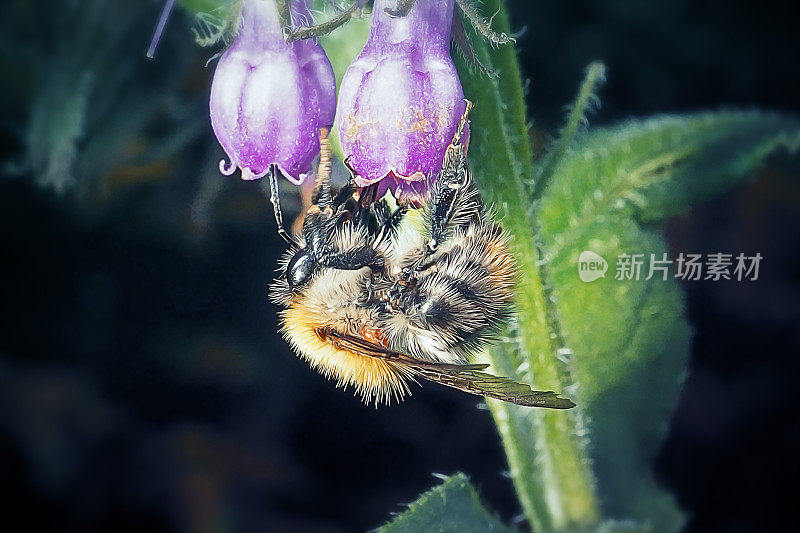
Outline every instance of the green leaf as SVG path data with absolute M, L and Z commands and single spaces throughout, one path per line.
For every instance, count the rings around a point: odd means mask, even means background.
M 561 176 L 562 184 L 551 192 L 552 201 L 561 202 L 549 210 L 557 210 L 562 215 L 553 221 L 563 226 L 569 223 L 567 215 L 589 209 L 582 219 L 589 220 L 593 215 L 620 210 L 643 221 L 655 221 L 682 211 L 693 203 L 728 189 L 754 173 L 766 156 L 781 148 L 795 151 L 800 144 L 800 121 L 792 117 L 754 111 L 726 111 L 683 116 L 671 115 L 631 121 L 609 129 L 598 129 L 584 139 L 568 158 L 562 160 L 554 173 Z M 572 185 L 580 174 L 580 184 L 588 189 L 575 190 Z M 591 204 L 576 205 L 588 198 Z
M 646 282 L 646 268 L 639 280 L 614 280 L 614 264 L 619 253 L 653 255 L 660 259 L 668 250 L 659 230 L 653 223 L 725 190 L 752 175 L 766 156 L 781 148 L 796 150 L 800 143 L 800 123 L 795 119 L 757 112 L 722 112 L 631 121 L 609 129 L 598 129 L 578 142 L 554 166 L 537 215 L 543 252 L 562 335 L 573 354 L 573 376 L 578 385 L 575 399 L 586 417 L 592 458 L 606 517 L 631 518 L 662 530 L 678 530 L 683 519 L 672 498 L 653 484 L 650 468 L 666 429 L 679 392 L 690 347 L 690 335 L 681 290 L 671 277 L 665 281 L 659 275 Z M 588 249 L 605 258 L 610 266 L 606 276 L 588 284 L 579 280 L 577 267 L 578 255 Z
M 457 474 L 448 478 L 440 485 L 424 493 L 414 502 L 409 505 L 407 510 L 379 529 L 382 533 L 427 532 L 479 533 L 490 532 L 512 532 L 502 522 L 488 512 L 482 504 L 476 491 L 464 474 Z
M 210 12 L 229 9 L 232 4 L 236 3 L 236 0 L 178 0 L 180 5 L 191 12 L 197 13 L 202 12 L 210 13 Z
M 577 135 L 585 130 L 588 125 L 587 115 L 599 102 L 596 92 L 599 85 L 605 81 L 605 66 L 599 62 L 593 62 L 587 69 L 587 73 L 579 91 L 574 104 L 571 108 L 564 126 L 561 131 L 558 139 L 545 155 L 535 170 L 533 197 L 539 197 L 538 193 L 544 189 L 548 180 L 552 175 L 554 167 L 560 162 L 565 154 L 570 148 Z
M 24 89 L 19 96 L 18 111 L 8 119 L 24 141 L 23 153 L 14 163 L 7 166 L 10 174 L 29 175 L 40 185 L 60 193 L 75 192 L 82 196 L 102 191 L 112 168 L 135 162 L 139 154 L 148 155 L 151 146 L 145 130 L 155 124 L 171 137 L 185 140 L 175 145 L 172 154 L 199 134 L 203 118 L 196 112 L 201 101 L 192 102 L 192 113 L 177 118 L 172 109 L 188 106 L 178 94 L 185 70 L 192 58 L 188 51 L 178 52 L 161 62 L 148 64 L 142 61 L 142 45 L 150 31 L 151 6 L 135 0 L 112 2 L 101 0 L 61 3 L 58 9 L 51 9 L 40 2 L 19 2 L 0 17 L 0 67 Z

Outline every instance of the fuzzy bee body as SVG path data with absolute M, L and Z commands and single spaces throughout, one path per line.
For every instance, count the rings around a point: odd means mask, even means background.
M 429 202 L 421 211 L 422 232 L 410 221 L 402 222 L 406 209 L 401 207 L 392 213 L 385 201 L 361 205 L 357 190 L 347 186 L 333 198 L 327 181 L 327 138 L 322 137 L 322 163 L 311 207 L 307 212 L 300 237 L 281 259 L 280 275 L 272 285 L 271 299 L 281 306 L 281 332 L 288 342 L 312 367 L 346 387 L 352 385 L 365 401 L 386 402 L 402 399 L 409 391 L 408 382 L 420 377 L 475 394 L 489 396 L 523 405 L 564 408 L 575 405 L 553 393 L 533 391 L 526 385 L 481 372 L 487 365 L 466 364 L 467 356 L 485 344 L 507 316 L 514 296 L 515 264 L 508 247 L 509 237 L 483 208 L 466 164 L 459 133 L 449 148 Z
M 416 265 L 425 256 L 426 238 L 410 224 L 403 225 L 396 233 L 376 243 L 376 237 L 346 221 L 338 230 L 336 253 L 345 253 L 370 246 L 378 253 L 384 268 L 375 271 L 367 265 L 355 271 L 322 267 L 301 293 L 293 294 L 284 278 L 279 278 L 273 288 L 276 301 L 288 307 L 281 312 L 283 335 L 310 365 L 343 385 L 353 384 L 363 398 L 387 401 L 392 397 L 401 398 L 408 390 L 406 380 L 414 375 L 405 366 L 340 348 L 319 336 L 318 331 L 334 331 L 364 338 L 389 350 L 408 354 L 419 359 L 452 364 L 463 363 L 467 354 L 482 343 L 501 322 L 511 305 L 515 272 L 513 259 L 507 248 L 508 236 L 484 215 L 476 211 L 476 216 L 461 227 L 452 228 L 452 234 L 424 265 Z
M 383 300 L 388 302 L 378 316 L 382 327 L 395 349 L 423 359 L 429 358 L 448 363 L 462 362 L 465 356 L 489 337 L 506 316 L 512 301 L 515 271 L 513 258 L 507 248 L 508 236 L 496 225 L 481 216 L 464 227 L 455 228 L 452 235 L 422 269 L 415 271 L 410 280 L 402 280 L 403 290 L 397 291 L 387 290 Z M 396 259 L 391 271 L 404 273 L 404 269 L 414 270 L 415 259 L 421 255 L 426 245 L 416 232 L 416 246 Z M 384 283 L 397 284 L 397 280 L 390 276 Z

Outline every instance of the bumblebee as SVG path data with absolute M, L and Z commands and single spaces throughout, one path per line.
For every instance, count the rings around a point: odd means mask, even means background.
M 526 385 L 482 372 L 489 364 L 467 364 L 467 357 L 485 344 L 508 317 L 513 299 L 516 273 L 514 259 L 508 248 L 509 237 L 484 208 L 467 167 L 462 139 L 471 102 L 445 155 L 444 162 L 428 203 L 420 210 L 423 230 L 403 221 L 409 209 L 401 205 L 393 212 L 385 200 L 365 202 L 351 182 L 333 195 L 330 186 L 330 146 L 325 129 L 320 134 L 321 155 L 314 192 L 297 242 L 283 229 L 276 178 L 271 175 L 272 197 L 280 233 L 292 245 L 280 261 L 279 275 L 271 287 L 271 300 L 284 307 L 280 314 L 281 332 L 293 349 L 314 368 L 343 386 L 352 385 L 365 402 L 389 403 L 410 393 L 408 383 L 419 377 L 477 395 L 486 396 L 526 406 L 570 409 L 574 404 L 552 392 L 533 391 Z

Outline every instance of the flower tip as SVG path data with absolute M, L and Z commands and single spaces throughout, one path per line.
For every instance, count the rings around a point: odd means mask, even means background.
M 375 177 L 371 177 L 369 172 L 367 175 L 356 174 L 355 179 L 355 184 L 359 187 L 365 187 L 381 181 L 385 179 L 395 179 L 398 183 L 407 182 L 420 182 L 426 180 L 427 178 L 426 174 L 421 171 L 417 171 L 409 175 L 405 175 L 393 167 L 383 171 L 372 175 Z
M 269 171 L 269 167 L 263 171 L 259 173 L 255 173 L 249 168 L 242 168 L 241 171 L 242 175 L 242 179 L 249 181 L 259 179 L 265 176 Z
M 232 175 L 237 169 L 237 165 L 231 160 L 229 165 L 226 165 L 225 159 L 221 159 L 219 163 L 219 167 L 220 173 L 226 176 Z
M 310 173 L 299 173 L 295 176 L 288 172 L 280 165 L 276 165 L 278 170 L 285 178 L 293 184 L 298 186 L 303 184 Z

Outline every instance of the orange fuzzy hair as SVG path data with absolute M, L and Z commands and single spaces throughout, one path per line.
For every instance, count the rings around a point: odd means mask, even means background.
M 331 379 L 335 379 L 337 385 L 346 388 L 351 384 L 366 403 L 390 403 L 393 397 L 396 401 L 402 400 L 405 395 L 410 393 L 407 383 L 407 379 L 413 379 L 412 372 L 405 367 L 370 356 L 339 348 L 318 335 L 317 330 L 328 327 L 340 331 L 336 322 L 331 321 L 325 310 L 314 304 L 303 296 L 297 296 L 286 310 L 281 311 L 282 333 L 289 343 L 311 367 Z

